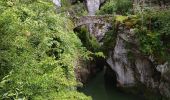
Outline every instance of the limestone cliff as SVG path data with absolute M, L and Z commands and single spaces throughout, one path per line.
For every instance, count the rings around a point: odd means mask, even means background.
M 141 87 L 141 85 L 145 86 L 146 87 L 145 89 L 147 89 L 149 88 L 151 92 L 160 94 L 164 97 L 170 98 L 170 85 L 168 70 L 170 70 L 170 65 L 169 67 L 168 62 L 164 62 L 166 63 L 162 65 L 155 65 L 152 58 L 144 56 L 138 49 L 138 44 L 139 44 L 137 39 L 135 39 L 133 29 L 128 29 L 120 27 L 117 33 L 117 35 L 116 44 L 113 50 L 110 51 L 109 56 L 107 60 L 107 62 L 115 73 L 116 73 L 118 87 Z M 131 48 L 129 48 L 128 49 L 127 44 L 131 44 Z M 131 57 L 133 57 L 133 59 L 129 57 L 129 53 L 131 53 Z M 141 91 L 145 92 L 144 87 Z

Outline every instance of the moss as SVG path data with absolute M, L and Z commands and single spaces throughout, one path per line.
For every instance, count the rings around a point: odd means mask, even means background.
M 116 17 L 115 20 L 121 23 L 122 23 L 129 18 L 127 17 L 129 16 L 116 15 L 118 16 L 114 16 Z
M 117 15 L 116 17 L 115 15 L 115 20 L 116 22 L 114 23 L 118 23 L 122 25 L 123 25 L 128 28 L 134 28 L 136 24 L 140 21 L 138 16 L 134 15 L 127 16 Z

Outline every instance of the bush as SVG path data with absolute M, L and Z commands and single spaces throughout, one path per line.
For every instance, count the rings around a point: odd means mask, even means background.
M 131 4 L 133 4 L 131 0 L 110 0 L 107 2 L 101 7 L 99 12 L 97 13 L 102 15 L 103 14 L 112 14 L 117 13 L 115 14 L 120 14 L 124 15 L 128 13 L 131 13 L 131 10 L 133 5 Z
M 1 0 L 0 3 L 0 40 L 0 73 L 2 73 L 0 76 L 0 99 L 6 99 L 47 100 L 64 100 L 70 98 L 73 100 L 86 100 L 90 98 L 80 93 L 76 92 L 76 88 L 77 84 L 74 73 L 74 66 L 76 61 L 83 51 L 80 40 L 77 37 L 72 31 L 72 24 L 70 20 L 63 16 L 55 14 L 55 11 L 52 3 L 47 0 L 27 0 L 29 1 L 21 0 Z
M 152 10 L 154 11 L 148 11 L 144 12 L 143 16 L 144 16 L 142 20 L 143 25 L 139 26 L 137 30 L 138 30 L 138 37 L 140 41 L 140 47 L 142 52 L 147 55 L 151 55 L 154 56 L 159 63 L 162 63 L 168 60 L 170 61 L 170 57 L 168 48 L 170 48 L 170 29 L 170 10 L 160 11 L 156 11 Z

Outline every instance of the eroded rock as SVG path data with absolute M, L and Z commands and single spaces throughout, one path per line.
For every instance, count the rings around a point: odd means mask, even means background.
M 132 29 L 120 28 L 118 29 L 117 35 L 116 44 L 113 50 L 110 51 L 109 56 L 107 60 L 107 62 L 115 73 L 116 73 L 117 79 L 117 83 L 119 83 L 119 87 L 140 87 L 142 83 L 142 85 L 148 90 L 149 88 L 149 91 L 154 91 L 152 92 L 157 94 L 156 95 L 168 98 L 170 98 L 170 83 L 169 72 L 170 68 L 168 62 L 163 63 L 165 64 L 159 65 L 155 65 L 152 60 L 151 57 L 144 56 L 138 49 L 138 40 L 134 38 L 134 33 L 131 34 L 130 32 L 134 32 L 130 30 Z M 130 59 L 128 55 L 129 51 L 132 55 L 133 59 Z M 132 45 L 129 49 L 126 45 L 130 43 Z M 149 95 L 153 95 L 155 94 L 151 94 Z

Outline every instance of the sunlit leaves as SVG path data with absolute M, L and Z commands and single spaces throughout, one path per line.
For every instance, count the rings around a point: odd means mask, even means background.
M 0 35 L 1 33 L 0 42 L 0 56 L 0 65 L 1 71 L 5 72 L 1 75 L 0 92 L 0 99 L 21 99 L 25 100 L 29 99 L 38 100 L 55 100 L 56 97 L 59 100 L 66 98 L 71 98 L 75 99 L 80 98 L 84 98 L 88 98 L 82 94 L 77 93 L 75 86 L 77 85 L 74 72 L 74 62 L 76 61 L 83 51 L 80 40 L 77 37 L 72 31 L 73 25 L 69 19 L 62 15 L 56 14 L 52 3 L 47 0 L 4 0 L 0 2 L 0 8 L 2 4 L 3 10 L 0 10 Z M 64 95 L 68 92 L 68 95 Z M 76 92 L 76 98 L 75 95 Z

